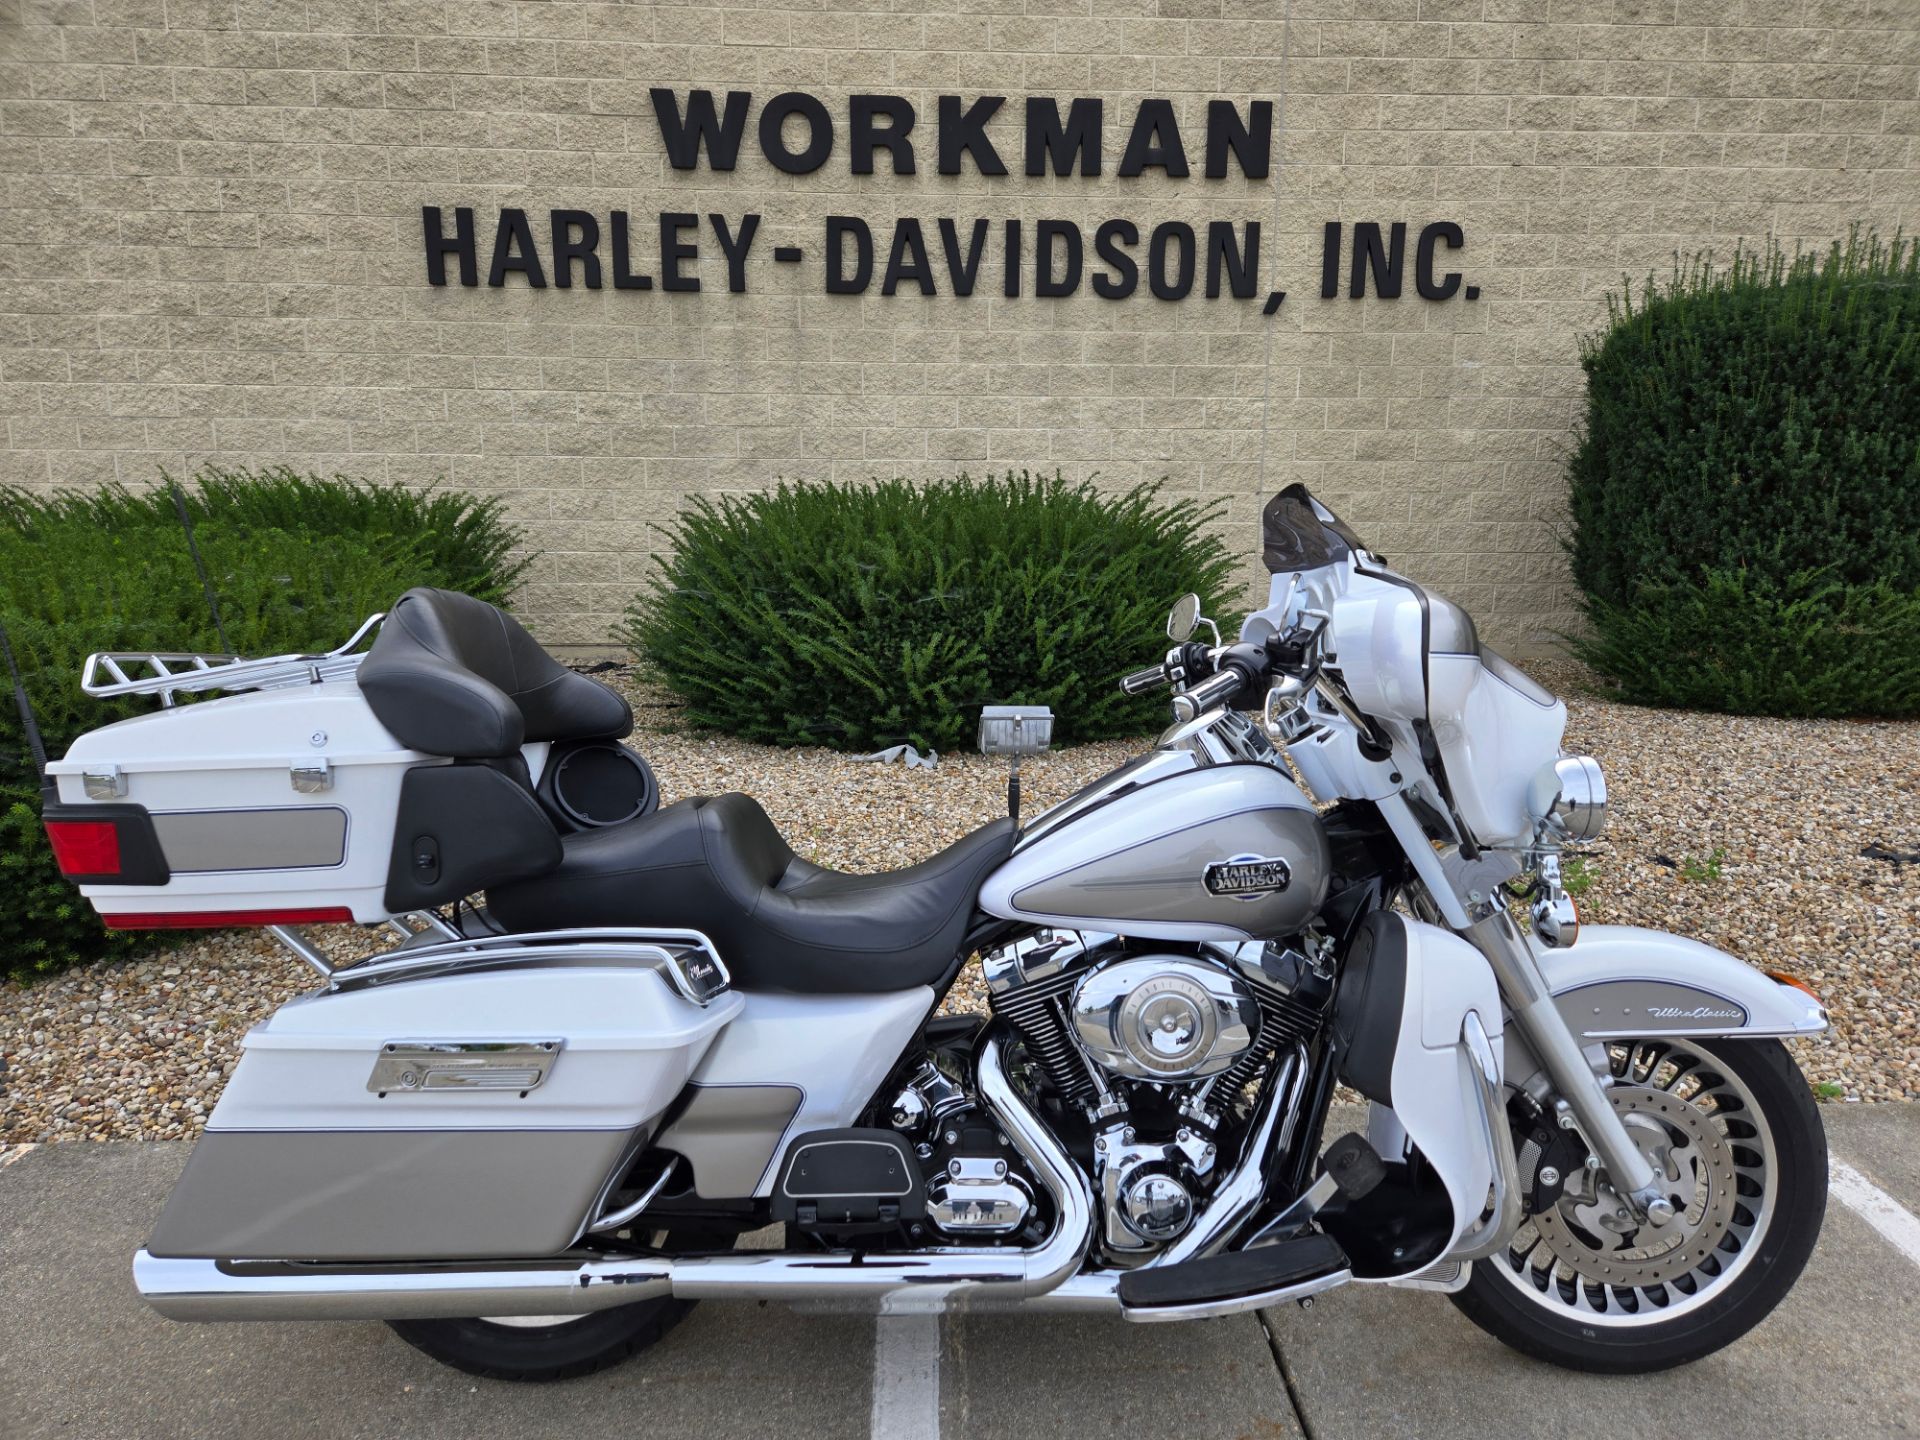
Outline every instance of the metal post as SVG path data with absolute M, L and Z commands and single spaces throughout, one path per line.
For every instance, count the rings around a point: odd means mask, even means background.
M 318 948 L 297 928 L 284 925 L 269 925 L 264 928 L 286 949 L 313 968 L 324 978 L 332 978 L 335 968 Z

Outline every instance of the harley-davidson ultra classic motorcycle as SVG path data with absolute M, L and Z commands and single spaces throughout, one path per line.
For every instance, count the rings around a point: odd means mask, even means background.
M 1596 761 L 1560 753 L 1565 707 L 1479 641 L 1464 611 L 1397 574 L 1298 486 L 1263 512 L 1268 599 L 1228 644 L 1183 600 L 1164 659 L 1121 683 L 1170 689 L 1174 722 L 1149 752 L 1025 823 L 1000 818 L 923 863 L 887 875 L 840 875 L 797 857 L 756 802 L 736 793 L 653 806 L 620 697 L 552 660 L 510 617 L 467 596 L 415 589 L 339 651 L 313 656 L 95 655 L 82 682 L 92 694 L 159 696 L 162 707 L 84 734 L 50 771 L 45 823 L 60 863 L 112 926 L 266 925 L 324 978 L 257 1027 L 132 1272 L 146 1302 L 179 1320 L 379 1318 L 435 1358 L 478 1374 L 529 1379 L 579 1375 L 645 1348 L 701 1298 L 896 1312 L 1022 1306 L 1163 1322 L 1229 1315 L 1358 1283 L 1436 1290 L 1509 1346 L 1568 1367 L 1634 1373 L 1686 1363 L 1731 1342 L 1769 1314 L 1807 1262 L 1823 1217 L 1827 1158 L 1821 1122 L 1782 1038 L 1820 1032 L 1827 1016 L 1810 990 L 1690 940 L 1637 928 L 1581 926 L 1561 883 L 1561 849 L 1600 830 L 1607 800 Z M 383 927 L 390 949 L 337 968 L 298 926 L 342 920 Z M 1017 756 L 1046 744 L 1045 713 L 1000 706 L 982 718 L 984 745 Z M 961 967 L 978 961 L 991 1015 L 935 1015 Z M 1365 1133 L 1322 1139 L 1340 1085 L 1371 1102 Z M 778 1223 L 779 1248 L 735 1249 L 736 1238 Z

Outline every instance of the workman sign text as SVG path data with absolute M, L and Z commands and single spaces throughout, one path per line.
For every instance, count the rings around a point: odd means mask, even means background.
M 708 242 L 724 260 L 728 291 L 746 293 L 756 252 L 785 265 L 818 265 L 825 294 L 1071 296 L 1085 290 L 1103 299 L 1256 299 L 1260 293 L 1261 227 L 1259 221 L 1167 221 L 1147 226 L 1121 216 L 1100 221 L 901 217 L 890 223 L 827 215 L 816 247 L 783 244 L 755 252 L 761 214 L 500 209 L 484 218 L 468 207 L 425 206 L 422 211 L 427 279 L 434 286 L 505 287 L 515 275 L 529 288 L 699 291 L 703 283 L 687 270 Z M 987 131 L 1007 97 L 940 95 L 929 125 L 905 96 L 852 94 L 838 116 L 814 95 L 791 91 L 771 97 L 753 118 L 753 93 L 732 90 L 720 104 L 711 91 L 655 88 L 650 96 L 664 153 L 675 170 L 734 171 L 750 130 L 765 161 L 789 175 L 814 174 L 841 153 L 854 176 L 871 175 L 883 163 L 896 175 L 916 175 L 924 163 L 941 175 L 1008 176 L 1010 158 L 1029 176 L 1115 176 L 1147 184 L 1190 177 L 1267 179 L 1273 157 L 1273 105 L 1209 100 L 1202 135 L 1183 134 L 1169 99 L 1140 100 L 1116 161 L 1103 148 L 1104 100 L 1026 98 L 1020 155 L 1004 157 Z M 1479 297 L 1445 262 L 1465 241 L 1458 224 L 1438 220 L 1410 236 L 1404 223 L 1325 224 L 1320 295 L 1397 298 L 1409 280 L 1421 298 Z M 1276 312 L 1286 292 L 1271 290 L 1262 309 Z

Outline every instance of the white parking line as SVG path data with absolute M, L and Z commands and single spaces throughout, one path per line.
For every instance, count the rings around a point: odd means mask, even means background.
M 870 1432 L 875 1440 L 938 1440 L 940 1428 L 939 1385 L 940 1327 L 938 1314 L 910 1314 L 879 1317 L 876 1323 L 874 1382 Z
M 1862 1217 L 1910 1261 L 1920 1267 L 1920 1219 L 1844 1161 L 1830 1157 L 1830 1193 Z
M 22 1158 L 37 1147 L 37 1142 L 24 1142 L 13 1146 L 0 1146 L 0 1169 L 4 1169 Z

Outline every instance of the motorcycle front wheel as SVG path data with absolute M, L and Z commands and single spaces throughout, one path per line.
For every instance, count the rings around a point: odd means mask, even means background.
M 542 1382 L 582 1377 L 621 1362 L 658 1342 L 693 1308 L 695 1301 L 660 1297 L 581 1315 L 400 1320 L 386 1322 L 402 1340 L 434 1359 L 472 1375 L 508 1381 Z M 655 1236 L 655 1248 L 675 1253 L 731 1249 L 731 1235 L 695 1235 L 676 1232 Z
M 1615 1084 L 1607 1091 L 1673 1205 L 1675 1218 L 1662 1228 L 1636 1221 L 1593 1161 L 1567 1175 L 1554 1201 L 1529 1217 L 1505 1248 L 1475 1263 L 1470 1280 L 1452 1301 L 1474 1323 L 1517 1351 L 1564 1367 L 1599 1373 L 1648 1373 L 1690 1363 L 1737 1340 L 1769 1314 L 1799 1277 L 1818 1238 L 1826 1204 L 1828 1169 L 1824 1130 L 1806 1080 L 1779 1041 L 1665 1038 L 1608 1042 Z M 1538 1176 L 1537 1168 L 1520 1176 L 1528 1194 Z

